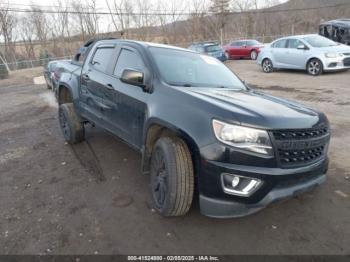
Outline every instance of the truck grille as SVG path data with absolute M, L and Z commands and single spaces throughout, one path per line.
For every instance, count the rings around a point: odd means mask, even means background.
M 321 137 L 328 133 L 328 128 L 326 127 L 319 127 L 321 128 L 313 129 L 293 130 L 283 130 L 273 131 L 274 138 L 277 140 L 305 139 Z
M 281 130 L 272 132 L 274 138 L 274 142 L 276 146 L 277 156 L 279 162 L 282 167 L 289 167 L 289 168 L 306 165 L 316 162 L 324 156 L 326 152 L 327 145 L 329 138 L 329 131 L 327 127 L 322 127 L 314 129 L 292 130 Z
M 350 57 L 346 58 L 343 60 L 344 67 L 345 66 L 350 66 Z

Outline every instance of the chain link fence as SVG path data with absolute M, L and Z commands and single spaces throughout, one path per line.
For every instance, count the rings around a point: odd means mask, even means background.
M 51 57 L 38 59 L 28 60 L 19 60 L 14 62 L 6 63 L 0 63 L 0 67 L 5 67 L 7 64 L 8 69 L 9 69 L 12 71 L 22 69 L 38 67 L 47 65 L 50 61 L 59 60 L 63 60 L 70 59 L 73 57 L 71 56 L 64 56 L 62 57 Z
M 74 56 L 70 56 L 56 57 L 48 57 L 39 59 L 29 60 L 19 60 L 14 62 L 6 63 L 6 64 L 0 59 L 0 68 L 6 68 L 12 71 L 22 69 L 38 67 L 47 65 L 50 61 L 71 59 Z M 245 39 L 254 39 L 262 43 L 269 43 L 279 38 L 287 36 L 288 35 L 265 35 L 261 36 L 253 35 L 252 36 L 242 37 L 235 37 L 223 39 L 223 44 L 227 44 L 233 41 Z M 194 42 L 203 42 L 199 39 L 198 41 L 194 41 L 170 43 L 171 45 L 175 45 L 181 47 L 187 48 L 189 46 Z M 203 40 L 203 41 L 211 41 L 220 43 L 220 40 L 216 39 L 210 40 Z

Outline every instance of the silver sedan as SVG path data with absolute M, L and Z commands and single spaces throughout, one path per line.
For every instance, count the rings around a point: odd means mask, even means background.
M 325 71 L 335 71 L 339 70 L 350 69 L 350 47 L 342 44 L 337 43 L 319 35 L 312 34 L 310 35 L 306 35 L 292 36 L 279 39 L 273 42 L 261 51 L 256 62 L 263 67 L 262 68 L 265 73 L 269 73 L 278 68 L 287 69 L 306 70 L 311 75 L 316 76 L 321 74 Z

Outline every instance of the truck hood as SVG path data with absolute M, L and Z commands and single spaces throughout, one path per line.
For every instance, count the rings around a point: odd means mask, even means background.
M 188 92 L 200 99 L 215 105 L 230 112 L 232 119 L 228 119 L 233 122 L 237 121 L 242 125 L 250 126 L 258 128 L 269 129 L 285 129 L 308 128 L 314 127 L 322 122 L 327 121 L 324 114 L 315 111 L 302 105 L 287 100 L 264 94 L 260 92 L 251 90 L 247 91 L 228 89 L 206 88 L 189 88 Z

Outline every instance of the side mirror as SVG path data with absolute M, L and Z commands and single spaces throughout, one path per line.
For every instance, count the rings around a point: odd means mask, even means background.
M 307 46 L 303 45 L 305 44 L 301 44 L 297 46 L 297 49 L 300 50 L 307 50 L 308 49 Z
M 144 73 L 142 72 L 130 69 L 125 69 L 122 73 L 120 80 L 125 83 L 132 85 L 138 86 L 143 88 L 143 89 L 145 88 L 144 79 Z

